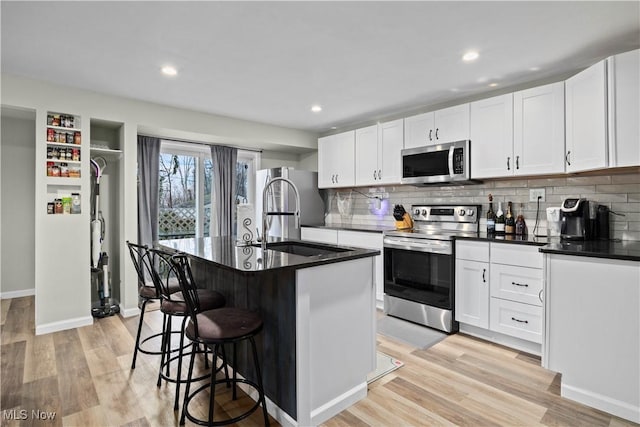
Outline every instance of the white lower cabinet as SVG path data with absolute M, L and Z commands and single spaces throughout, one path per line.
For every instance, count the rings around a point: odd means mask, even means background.
M 457 241 L 456 246 L 456 320 L 462 324 L 472 326 L 487 331 L 475 330 L 481 337 L 507 345 L 518 346 L 519 342 L 509 340 L 513 338 L 541 345 L 543 340 L 543 268 L 543 257 L 536 246 L 521 245 L 476 241 Z
M 383 234 L 379 232 L 369 232 L 346 230 L 340 230 L 309 227 L 302 227 L 301 232 L 301 239 L 308 241 L 367 249 L 379 250 L 381 254 L 375 257 L 375 272 L 374 277 L 376 285 L 376 295 L 377 305 L 382 308 L 384 292 L 384 268 L 383 245 Z

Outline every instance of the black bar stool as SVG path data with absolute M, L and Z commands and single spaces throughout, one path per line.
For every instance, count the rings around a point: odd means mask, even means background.
M 202 353 L 199 349 L 200 343 L 192 342 L 185 346 L 184 335 L 188 314 L 188 310 L 183 292 L 172 292 L 174 284 L 178 282 L 178 272 L 170 260 L 174 253 L 164 251 L 157 249 L 149 249 L 149 257 L 153 270 L 154 281 L 161 294 L 161 310 L 167 322 L 163 327 L 164 333 L 162 343 L 163 350 L 158 374 L 157 387 L 161 386 L 162 380 L 176 384 L 176 388 L 174 404 L 174 410 L 178 410 L 180 385 L 189 380 L 182 378 L 182 363 L 186 348 L 191 347 L 190 354 Z M 204 311 L 224 307 L 226 300 L 224 296 L 216 291 L 199 288 L 196 292 L 199 303 Z M 177 347 L 178 355 L 171 358 L 172 349 L 171 344 L 172 326 L 172 320 L 175 316 L 182 318 L 179 347 Z M 171 376 L 171 364 L 177 360 L 177 370 L 175 378 Z M 200 377 L 189 379 L 190 382 L 205 379 L 207 374 Z M 205 366 L 208 367 L 207 352 L 205 347 Z
M 199 301 L 198 291 L 192 273 L 187 255 L 181 254 L 172 256 L 171 261 L 176 267 L 178 274 L 179 282 L 189 313 L 189 322 L 185 331 L 186 335 L 192 342 L 202 344 L 212 349 L 213 359 L 211 370 L 210 382 L 199 387 L 190 394 L 191 381 L 187 382 L 180 421 L 180 425 L 185 425 L 185 417 L 196 424 L 206 426 L 217 426 L 235 423 L 247 417 L 262 405 L 265 426 L 270 424 L 265 402 L 265 398 L 256 346 L 254 337 L 263 329 L 263 322 L 261 317 L 258 313 L 245 309 L 228 307 L 210 310 L 203 310 Z M 239 382 L 249 385 L 258 392 L 259 398 L 251 408 L 242 414 L 232 418 L 214 422 L 215 385 L 232 382 L 233 387 L 233 400 L 236 400 L 236 387 Z M 247 339 L 251 346 L 257 382 L 246 379 L 237 379 L 236 344 Z M 231 343 L 233 347 L 233 378 L 216 379 L 217 365 L 217 349 Z M 198 419 L 189 412 L 189 404 L 194 397 L 208 388 L 210 389 L 210 398 L 208 416 L 207 420 Z M 189 367 L 188 378 L 192 378 L 195 355 L 192 351 Z
M 164 350 L 162 346 L 157 350 L 149 350 L 142 347 L 148 341 L 157 337 L 164 337 L 165 333 L 164 326 L 166 323 L 166 315 L 164 315 L 162 332 L 150 335 L 141 341 L 141 333 L 147 304 L 151 301 L 160 301 L 162 297 L 160 289 L 156 287 L 153 276 L 153 271 L 148 246 L 136 244 L 128 241 L 126 243 L 128 247 L 131 259 L 138 276 L 138 293 L 139 297 L 142 302 L 138 327 L 137 332 L 131 369 L 135 369 L 135 366 L 138 352 L 153 355 L 161 355 Z M 176 279 L 173 283 L 167 285 L 167 292 L 172 293 L 179 292 L 180 288 Z

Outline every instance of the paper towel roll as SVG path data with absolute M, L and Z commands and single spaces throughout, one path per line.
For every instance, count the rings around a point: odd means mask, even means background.
M 237 223 L 238 227 L 237 232 L 237 240 L 240 242 L 249 243 L 255 241 L 255 232 L 256 228 L 255 221 L 255 209 L 253 204 L 237 204 Z

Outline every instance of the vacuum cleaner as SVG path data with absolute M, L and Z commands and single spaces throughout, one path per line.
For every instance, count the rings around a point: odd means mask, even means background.
M 113 315 L 119 313 L 120 309 L 118 302 L 111 297 L 109 269 L 109 258 L 107 253 L 102 250 L 105 232 L 105 222 L 101 212 L 99 203 L 100 187 L 100 181 L 103 171 L 106 166 L 106 162 L 100 158 L 103 162 L 102 168 L 95 159 L 91 159 L 90 162 L 95 175 L 95 184 L 93 194 L 94 209 L 92 213 L 91 226 L 91 275 L 92 281 L 95 285 L 98 296 L 98 301 L 93 302 L 91 312 L 93 317 L 101 318 Z

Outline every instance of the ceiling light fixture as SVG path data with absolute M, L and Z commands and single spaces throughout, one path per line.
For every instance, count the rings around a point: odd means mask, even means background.
M 478 52 L 474 51 L 469 51 L 464 54 L 462 58 L 464 62 L 470 62 L 476 60 L 479 56 Z
M 319 105 L 314 105 L 311 107 L 311 111 L 315 113 L 318 113 L 322 111 L 322 107 Z
M 495 83 L 491 83 L 490 82 L 489 87 L 495 87 L 499 85 L 500 84 L 493 82 Z
M 175 67 L 171 66 L 163 66 L 161 70 L 163 74 L 167 75 L 168 76 L 175 76 L 177 75 L 177 71 Z

